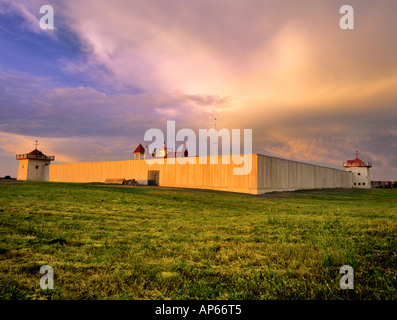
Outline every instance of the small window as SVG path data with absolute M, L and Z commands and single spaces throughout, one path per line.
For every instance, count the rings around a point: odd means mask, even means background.
M 358 185 L 361 185 L 361 183 L 358 183 Z
M 39 169 L 39 166 L 35 166 L 36 169 Z
M 360 171 L 358 174 L 359 175 L 361 175 Z
M 353 184 L 356 185 L 356 183 Z
M 365 182 L 362 184 L 365 185 Z

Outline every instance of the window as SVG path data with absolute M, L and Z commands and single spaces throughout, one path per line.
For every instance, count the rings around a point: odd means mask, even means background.
M 35 166 L 36 169 L 39 169 L 39 166 Z
M 356 183 L 353 184 L 356 185 Z
M 362 184 L 365 185 L 365 182 Z
M 361 183 L 358 183 L 358 185 L 361 185 Z
M 360 171 L 358 174 L 359 175 L 361 175 Z

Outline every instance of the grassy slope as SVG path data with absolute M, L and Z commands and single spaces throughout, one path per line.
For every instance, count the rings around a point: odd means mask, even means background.
M 396 299 L 396 252 L 397 190 L 319 190 L 285 193 L 268 196 L 252 196 L 209 191 L 74 184 L 25 182 L 0 183 L 0 298 L 9 299 L 285 299 Z M 39 288 L 40 266 L 46 264 L 53 266 L 55 275 L 55 289 L 45 292 Z M 339 268 L 347 263 L 355 269 L 355 290 L 341 290 Z

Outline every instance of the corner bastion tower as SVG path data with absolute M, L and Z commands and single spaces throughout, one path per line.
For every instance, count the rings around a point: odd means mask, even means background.
M 371 182 L 372 174 L 371 170 L 372 166 L 372 163 L 368 162 L 364 162 L 358 158 L 358 151 L 356 151 L 356 158 L 353 160 L 348 160 L 346 161 L 348 162 L 343 164 L 346 169 L 346 171 L 352 172 L 353 174 L 353 188 L 371 188 Z
M 49 181 L 49 165 L 55 158 L 55 156 L 47 156 L 37 149 L 37 140 L 36 142 L 36 149 L 26 154 L 20 154 L 16 155 L 16 159 L 19 160 L 19 166 L 18 171 L 17 180 Z

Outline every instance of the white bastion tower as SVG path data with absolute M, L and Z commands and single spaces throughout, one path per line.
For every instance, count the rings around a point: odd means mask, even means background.
M 18 171 L 17 180 L 24 180 L 49 181 L 49 166 L 51 162 L 55 160 L 55 156 L 47 156 L 37 149 L 37 140 L 36 143 L 36 149 L 26 154 L 20 154 L 16 155 L 16 159 L 19 160 L 19 166 Z
M 368 162 L 364 162 L 358 158 L 358 151 L 356 151 L 356 158 L 353 160 L 348 160 L 346 161 L 348 162 L 343 164 L 346 169 L 346 171 L 352 172 L 353 174 L 353 188 L 371 188 L 371 184 L 372 174 L 371 170 L 372 166 L 372 163 Z

